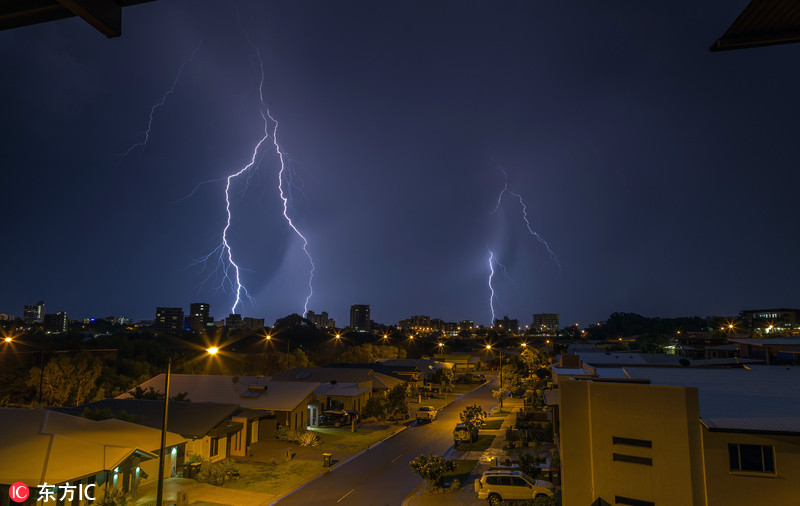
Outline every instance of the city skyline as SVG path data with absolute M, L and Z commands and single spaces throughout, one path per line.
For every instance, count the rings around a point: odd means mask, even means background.
M 6 158 L 7 241 L 0 312 L 21 315 L 23 305 L 43 300 L 55 311 L 78 317 L 112 315 L 152 320 L 156 306 L 188 308 L 191 302 L 208 301 L 217 320 L 229 314 L 233 292 L 216 290 L 220 279 L 191 263 L 215 248 L 226 220 L 222 179 L 246 165 L 264 131 L 262 105 L 280 124 L 279 140 L 292 168 L 292 200 L 284 204 L 276 186 L 279 164 L 274 147 L 255 152 L 255 169 L 232 187 L 230 236 L 243 280 L 255 299 L 237 308 L 237 313 L 271 320 L 302 311 L 308 292 L 308 260 L 281 212 L 286 209 L 307 236 L 316 267 L 309 308 L 345 323 L 352 304 L 369 304 L 375 322 L 391 323 L 422 313 L 448 321 L 492 322 L 489 300 L 495 301 L 497 319 L 506 315 L 524 322 L 534 313 L 560 313 L 562 324 L 599 322 L 616 310 L 661 317 L 731 315 L 752 307 L 799 307 L 794 249 L 798 242 L 786 227 L 800 205 L 780 189 L 796 186 L 797 105 L 790 100 L 798 70 L 787 64 L 800 48 L 795 45 L 712 55 L 707 49 L 743 8 L 720 1 L 684 12 L 659 5 L 630 6 L 426 3 L 395 5 L 358 2 L 345 5 L 241 2 L 239 10 L 212 2 L 152 2 L 126 9 L 124 36 L 108 41 L 77 18 L 1 32 L 0 52 L 13 78 L 3 82 L 2 144 Z M 496 299 L 490 299 L 489 252 L 507 269 L 495 274 Z M 257 53 L 263 58 L 264 80 L 260 87 Z

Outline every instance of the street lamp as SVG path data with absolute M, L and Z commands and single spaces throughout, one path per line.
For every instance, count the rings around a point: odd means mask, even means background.
M 502 348 L 498 347 L 500 362 L 500 371 L 499 375 L 500 387 L 500 408 L 502 411 L 503 405 L 503 371 L 502 369 L 503 365 Z M 486 345 L 487 350 L 491 351 L 492 349 L 491 344 Z
M 168 357 L 168 363 L 165 378 L 165 388 L 163 414 L 162 422 L 161 437 L 158 471 L 157 492 L 156 505 L 162 506 L 163 502 L 163 475 L 165 455 L 166 437 L 168 417 L 170 379 L 171 369 L 171 357 Z M 213 356 L 219 352 L 219 347 L 210 347 L 204 351 Z
M 43 379 L 44 369 L 44 349 L 30 344 L 19 341 L 15 341 L 13 336 L 5 336 L 3 339 L 5 343 L 11 344 L 16 342 L 18 344 L 24 345 L 37 350 L 40 352 L 40 378 L 38 394 L 38 399 L 37 403 L 40 407 L 42 404 Z

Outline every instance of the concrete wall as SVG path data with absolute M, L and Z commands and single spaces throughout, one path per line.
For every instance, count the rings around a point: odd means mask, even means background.
M 611 504 L 617 503 L 617 496 L 664 505 L 705 505 L 697 390 L 693 388 L 565 380 L 559 384 L 561 419 L 561 449 L 563 500 L 564 506 L 586 506 L 600 497 Z
M 800 436 L 787 436 L 722 432 L 711 432 L 704 427 L 702 431 L 708 502 L 709 506 L 736 504 L 763 504 L 776 505 L 800 504 Z M 741 471 L 730 471 L 728 443 L 769 446 L 773 447 L 775 473 L 764 473 Z

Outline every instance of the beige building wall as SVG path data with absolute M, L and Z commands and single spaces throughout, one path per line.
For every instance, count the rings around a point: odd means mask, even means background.
M 703 427 L 702 434 L 703 442 L 708 501 L 708 506 L 719 506 L 735 504 L 763 505 L 783 505 L 800 504 L 800 436 L 790 436 L 736 433 L 728 432 L 713 432 Z M 728 443 L 768 446 L 773 448 L 775 473 L 762 473 L 742 471 L 730 471 Z
M 560 382 L 562 490 L 564 506 L 588 506 L 600 497 L 611 504 L 620 504 L 619 498 L 650 502 L 660 506 L 705 505 L 698 399 L 696 388 L 657 386 L 638 384 L 565 380 Z

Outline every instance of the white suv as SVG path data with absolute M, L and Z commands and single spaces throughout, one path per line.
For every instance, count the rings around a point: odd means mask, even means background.
M 479 499 L 488 499 L 490 505 L 495 506 L 506 500 L 530 500 L 540 496 L 552 497 L 556 490 L 552 483 L 540 480 L 536 480 L 519 471 L 505 470 L 485 471 L 481 478 L 475 480 L 474 487 Z

